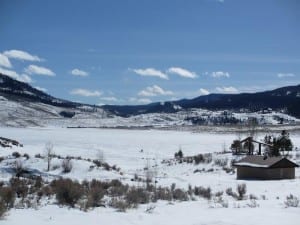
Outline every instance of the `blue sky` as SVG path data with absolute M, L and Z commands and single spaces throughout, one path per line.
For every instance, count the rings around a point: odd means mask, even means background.
M 152 102 L 194 97 L 210 93 L 232 93 L 261 91 L 287 85 L 295 85 L 300 83 L 300 1 L 296 0 L 142 0 L 100 0 L 96 1 L 62 0 L 0 0 L 0 71 L 20 80 L 25 81 L 36 87 L 44 89 L 50 94 L 60 98 L 94 104 L 142 104 Z

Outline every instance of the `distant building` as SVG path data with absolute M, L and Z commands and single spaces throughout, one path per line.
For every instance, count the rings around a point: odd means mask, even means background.
M 256 155 L 250 155 L 233 164 L 237 169 L 237 179 L 259 179 L 264 180 L 287 179 L 295 179 L 295 168 L 300 166 L 284 157 L 268 157 Z

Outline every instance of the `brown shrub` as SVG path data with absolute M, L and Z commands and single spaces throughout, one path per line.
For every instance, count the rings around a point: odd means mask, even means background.
M 210 200 L 212 195 L 211 190 L 211 188 L 210 187 L 206 188 L 205 188 L 201 186 L 199 187 L 194 187 L 194 193 L 196 196 L 200 196 L 209 200 Z
M 135 207 L 139 204 L 144 204 L 149 203 L 150 197 L 149 193 L 144 189 L 142 188 L 138 188 L 132 187 L 134 188 L 129 189 L 125 197 L 125 199 L 129 205 L 133 205 L 131 206 Z
M 71 159 L 67 158 L 63 159 L 62 163 L 62 167 L 63 171 L 61 172 L 66 173 L 72 172 L 71 171 L 73 167 L 73 165 Z
M 51 185 L 52 186 L 57 199 L 58 203 L 64 205 L 68 205 L 72 207 L 76 206 L 75 205 L 82 196 L 83 196 L 84 192 L 83 187 L 77 182 L 70 179 L 60 179 L 52 182 Z
M 172 192 L 172 196 L 174 200 L 185 201 L 189 200 L 188 199 L 188 195 L 187 192 L 186 192 L 181 189 L 177 188 Z
M 1 187 L 0 190 L 0 200 L 2 201 L 6 208 L 12 208 L 14 206 L 15 198 L 15 194 L 14 190 L 10 187 Z

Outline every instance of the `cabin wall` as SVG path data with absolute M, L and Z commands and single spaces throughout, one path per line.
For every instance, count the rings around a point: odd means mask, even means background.
M 295 179 L 295 168 L 265 168 L 247 167 L 237 167 L 237 179 L 259 179 L 263 180 L 282 179 Z

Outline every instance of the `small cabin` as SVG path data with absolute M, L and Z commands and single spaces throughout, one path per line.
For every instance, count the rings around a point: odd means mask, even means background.
M 269 157 L 258 155 L 250 155 L 233 164 L 237 169 L 237 179 L 255 179 L 266 180 L 287 179 L 295 179 L 295 168 L 300 166 L 285 157 Z

